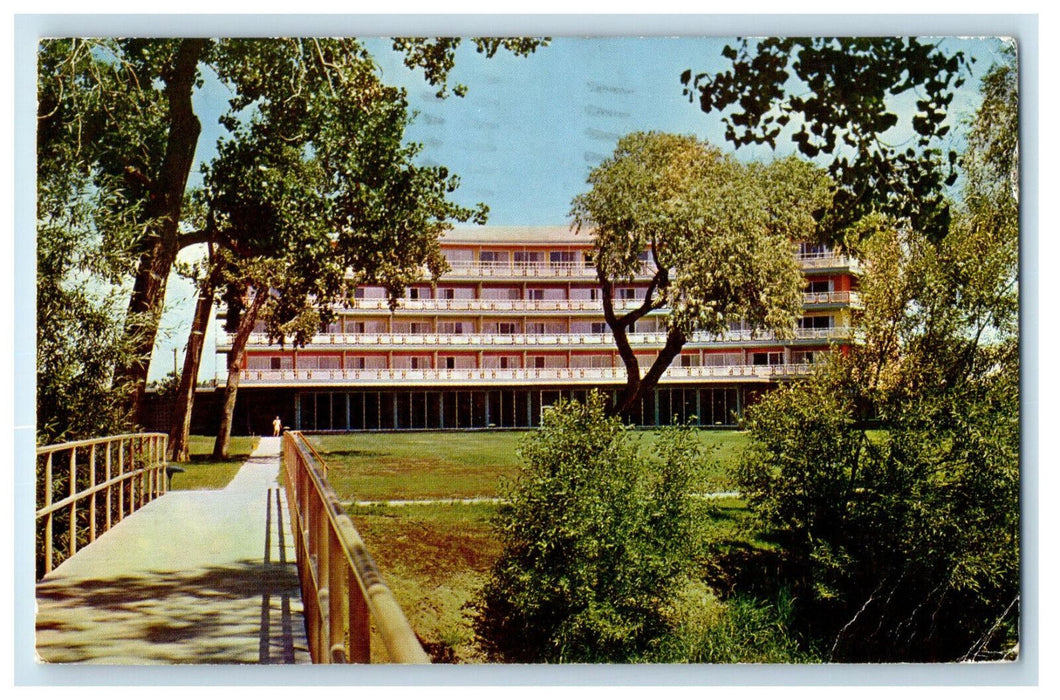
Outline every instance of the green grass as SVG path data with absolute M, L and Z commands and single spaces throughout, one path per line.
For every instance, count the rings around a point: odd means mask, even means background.
M 171 490 L 207 490 L 224 488 L 232 479 L 257 445 L 258 437 L 232 437 L 230 445 L 230 459 L 222 461 L 214 461 L 211 456 L 214 442 L 214 436 L 190 436 L 190 462 L 176 464 L 186 472 L 173 475 L 170 484 Z
M 473 644 L 473 633 L 464 606 L 484 584 L 490 569 L 500 553 L 500 547 L 491 530 L 489 520 L 498 506 L 488 503 L 472 504 L 433 504 L 394 506 L 351 507 L 348 511 L 403 610 L 435 662 L 479 662 L 483 660 Z
M 469 504 L 432 504 L 351 506 L 347 509 L 400 605 L 435 662 L 480 662 L 484 660 L 475 646 L 466 607 L 484 583 L 501 550 L 489 523 L 498 506 L 489 502 Z M 501 479 L 516 477 L 520 466 L 518 449 L 526 431 L 500 431 L 492 432 L 443 432 L 363 433 L 309 437 L 329 466 L 328 481 L 343 502 L 361 501 L 451 499 L 499 496 Z M 731 489 L 726 471 L 748 440 L 746 434 L 736 431 L 700 431 L 698 435 L 711 462 L 701 489 L 708 492 Z M 701 502 L 708 537 L 716 541 L 748 541 L 747 509 L 740 499 L 726 498 Z M 657 433 L 645 430 L 633 434 L 643 449 L 650 449 Z
M 498 431 L 494 432 L 442 432 L 368 433 L 311 436 L 311 441 L 329 467 L 328 480 L 342 500 L 414 500 L 456 498 L 495 497 L 500 494 L 501 480 L 515 477 L 521 463 L 517 453 L 526 431 Z M 712 463 L 705 476 L 703 491 L 729 490 L 728 466 L 748 440 L 746 434 L 738 431 L 700 431 L 698 435 Z M 647 450 L 655 440 L 655 431 L 635 431 L 635 438 Z

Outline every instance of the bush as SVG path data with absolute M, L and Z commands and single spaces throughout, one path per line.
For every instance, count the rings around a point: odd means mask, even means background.
M 495 522 L 504 549 L 486 585 L 472 604 L 475 634 L 489 659 L 513 662 L 592 662 L 627 661 L 642 657 L 651 644 L 669 632 L 668 612 L 691 561 L 695 538 L 690 491 L 701 462 L 697 441 L 688 428 L 669 429 L 660 437 L 652 455 L 642 455 L 622 421 L 605 416 L 603 397 L 592 395 L 586 404 L 560 400 L 543 417 L 541 429 L 528 436 L 520 449 L 525 465 L 515 482 L 505 486 L 507 499 Z
M 786 590 L 780 591 L 773 604 L 744 595 L 736 595 L 724 602 L 715 597 L 714 592 L 702 582 L 691 581 L 679 595 L 674 611 L 675 631 L 662 640 L 646 660 L 656 663 L 788 663 L 817 661 L 817 657 L 801 650 L 790 630 L 794 602 Z

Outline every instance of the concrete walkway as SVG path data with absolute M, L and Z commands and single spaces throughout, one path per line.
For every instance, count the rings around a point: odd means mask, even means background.
M 171 492 L 143 507 L 48 575 L 37 586 L 37 654 L 40 661 L 65 663 L 128 664 L 309 663 L 286 499 L 278 483 L 280 438 L 262 438 L 256 450 L 224 490 Z

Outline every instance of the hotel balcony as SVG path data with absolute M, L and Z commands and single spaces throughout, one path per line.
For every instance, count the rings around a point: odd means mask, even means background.
M 506 348 L 614 348 L 614 339 L 610 333 L 480 334 L 398 333 L 333 333 L 314 336 L 310 345 L 312 349 L 419 349 L 452 348 L 481 349 L 501 347 Z M 775 344 L 779 342 L 789 344 L 801 341 L 842 341 L 853 339 L 853 328 L 845 326 L 829 328 L 810 329 L 796 328 L 790 338 L 782 338 L 769 331 L 731 330 L 719 335 L 696 333 L 687 341 L 686 348 L 733 344 L 750 345 Z M 634 347 L 646 349 L 661 349 L 666 343 L 666 333 L 630 333 L 627 338 Z M 267 334 L 250 334 L 247 347 L 279 347 L 270 343 Z M 223 352 L 231 349 L 231 336 L 218 340 L 218 351 Z
M 459 386 L 474 385 L 491 386 L 514 385 L 594 385 L 624 383 L 626 378 L 624 368 L 602 368 L 446 369 L 315 369 L 293 370 L 242 370 L 240 385 L 267 387 L 318 386 Z M 787 379 L 810 374 L 811 364 L 787 364 L 783 365 L 753 365 L 670 367 L 661 378 L 660 383 L 698 382 L 755 382 Z
M 480 281 L 484 279 L 503 280 L 545 279 L 597 280 L 595 268 L 587 262 L 503 262 L 450 260 L 450 269 L 442 278 L 449 281 Z M 649 279 L 653 271 L 646 266 L 638 277 Z
M 796 254 L 795 258 L 804 272 L 810 271 L 815 273 L 838 272 L 849 272 L 860 273 L 862 269 L 858 259 L 831 251 L 816 253 L 806 253 Z
M 510 299 L 399 299 L 394 312 L 436 313 L 525 314 L 541 313 L 584 314 L 598 316 L 602 314 L 602 304 L 601 300 L 573 299 L 539 300 Z M 862 306 L 857 292 L 837 291 L 828 292 L 804 293 L 803 304 L 809 307 L 821 307 Z M 376 315 L 390 315 L 391 309 L 387 299 L 376 298 L 372 299 L 355 299 L 351 305 L 336 307 L 337 311 L 353 311 Z M 614 303 L 616 311 L 629 311 L 641 305 L 641 299 L 616 299 Z
M 450 270 L 441 277 L 448 281 L 480 281 L 484 279 L 503 280 L 545 279 L 597 280 L 596 272 L 591 263 L 585 261 L 575 262 L 511 262 L 450 260 Z M 818 273 L 829 272 L 860 272 L 860 262 L 855 258 L 830 251 L 825 252 L 796 254 L 796 258 L 802 270 Z M 654 275 L 655 265 L 644 264 L 635 279 L 648 280 Z

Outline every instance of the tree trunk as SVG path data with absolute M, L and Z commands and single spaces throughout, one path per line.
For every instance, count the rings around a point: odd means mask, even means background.
M 616 403 L 614 413 L 629 418 L 633 409 L 641 402 L 643 397 L 657 385 L 661 377 L 671 364 L 674 359 L 680 352 L 686 341 L 684 334 L 676 330 L 671 330 L 668 334 L 666 343 L 643 378 L 635 377 L 630 374 L 625 388 Z
M 206 44 L 205 39 L 185 39 L 180 45 L 172 65 L 163 75 L 169 108 L 169 132 L 165 155 L 159 172 L 150 189 L 152 196 L 145 209 L 144 220 L 148 227 L 146 248 L 141 255 L 126 320 L 125 335 L 135 347 L 134 359 L 116 372 L 117 381 L 131 385 L 130 418 L 135 423 L 142 423 L 142 409 L 151 356 L 160 322 L 168 277 L 180 248 L 179 227 L 187 181 L 192 168 L 201 125 L 193 110 L 192 97 L 199 58 Z
M 175 401 L 175 409 L 169 437 L 169 460 L 180 462 L 187 462 L 189 458 L 189 438 L 196 387 L 206 332 L 214 299 L 214 280 L 212 270 L 203 281 L 197 302 L 187 345 L 180 385 Z
M 231 431 L 242 363 L 249 336 L 255 324 L 258 313 L 268 296 L 266 291 L 255 292 L 254 300 L 244 313 L 234 338 L 228 361 L 228 373 L 225 391 L 222 414 L 213 451 L 213 459 L 218 460 L 228 459 Z

